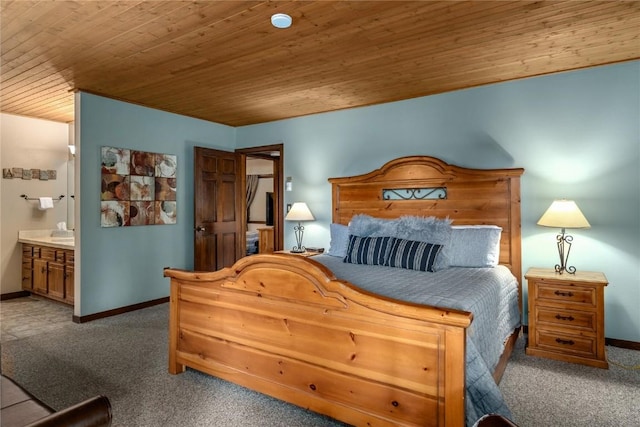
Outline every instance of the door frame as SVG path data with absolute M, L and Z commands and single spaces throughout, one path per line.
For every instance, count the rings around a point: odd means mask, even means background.
M 284 199 L 283 195 L 284 175 L 284 148 L 283 144 L 273 144 L 273 145 L 236 149 L 235 152 L 240 155 L 240 163 L 242 171 L 240 179 L 241 179 L 242 196 L 241 201 L 243 210 L 242 219 L 242 227 L 246 231 L 247 223 L 246 212 L 247 208 L 246 203 L 246 163 L 247 157 L 253 157 L 262 158 L 273 161 L 273 182 L 274 204 L 274 250 L 282 250 L 284 246 L 284 236 L 283 232 L 284 222 Z

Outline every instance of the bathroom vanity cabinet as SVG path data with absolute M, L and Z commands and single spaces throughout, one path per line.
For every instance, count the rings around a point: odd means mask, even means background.
M 74 304 L 74 250 L 29 244 L 22 243 L 22 289 L 30 292 L 69 304 Z

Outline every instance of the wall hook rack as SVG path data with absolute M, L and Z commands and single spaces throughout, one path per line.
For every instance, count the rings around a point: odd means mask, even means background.
M 31 198 L 26 195 L 27 194 L 23 194 L 19 196 L 24 199 L 30 201 L 35 201 L 40 199 L 38 198 Z M 57 198 L 53 198 L 54 201 L 59 201 L 65 197 L 64 195 L 61 195 Z

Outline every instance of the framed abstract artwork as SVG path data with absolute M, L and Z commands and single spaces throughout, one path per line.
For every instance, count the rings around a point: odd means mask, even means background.
M 114 147 L 102 146 L 101 151 L 101 227 L 116 227 L 150 225 L 167 224 L 176 224 L 177 220 L 177 155 L 154 153 Z

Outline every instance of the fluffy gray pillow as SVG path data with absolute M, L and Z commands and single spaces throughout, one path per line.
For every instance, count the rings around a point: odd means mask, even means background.
M 432 216 L 428 217 L 408 216 L 403 216 L 399 218 L 398 232 L 394 237 L 444 245 L 449 243 L 451 231 L 451 226 L 452 220 L 448 218 L 443 219 Z
M 447 248 L 450 244 L 452 219 L 446 218 L 439 218 L 432 216 L 428 217 L 408 216 L 403 216 L 399 218 L 398 232 L 395 237 L 440 245 L 442 249 L 437 257 L 433 270 L 438 271 L 449 267 L 448 253 Z
M 349 234 L 351 235 L 363 237 L 383 237 L 387 236 L 396 237 L 398 225 L 398 220 L 376 218 L 365 214 L 354 215 L 349 224 Z

